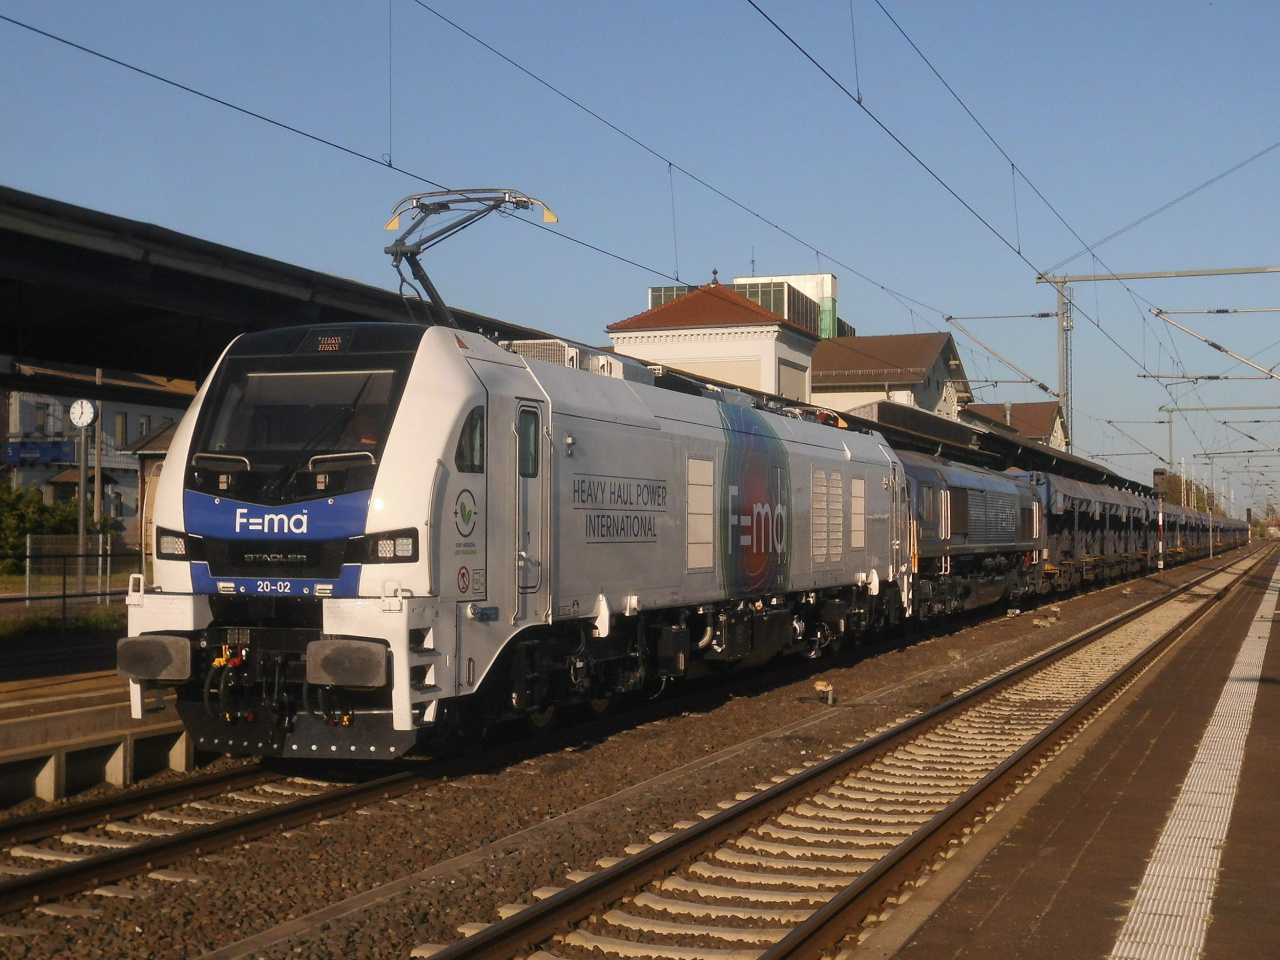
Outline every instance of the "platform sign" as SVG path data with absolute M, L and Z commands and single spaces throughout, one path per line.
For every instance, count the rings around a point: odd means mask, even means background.
M 6 442 L 3 447 L 3 463 L 51 464 L 75 462 L 75 441 L 25 440 Z

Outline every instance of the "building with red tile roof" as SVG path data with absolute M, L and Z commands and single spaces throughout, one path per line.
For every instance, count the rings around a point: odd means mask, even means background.
M 616 351 L 651 363 L 662 364 L 694 374 L 803 401 L 810 400 L 809 372 L 812 353 L 820 338 L 817 331 L 787 320 L 729 287 L 714 281 L 606 328 Z
M 838 337 L 821 341 L 814 350 L 812 361 L 812 399 L 814 403 L 847 412 L 885 400 L 917 407 L 955 420 L 961 404 L 973 400 L 969 384 L 951 334 L 940 332 L 881 336 Z
M 1065 422 L 1059 401 L 1043 401 L 1024 403 L 974 403 L 964 407 L 960 418 L 981 424 L 991 423 L 1004 427 L 1025 438 L 1038 441 L 1056 449 L 1066 450 Z

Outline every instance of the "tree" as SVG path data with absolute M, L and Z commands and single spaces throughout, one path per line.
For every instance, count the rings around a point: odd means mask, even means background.
M 76 534 L 78 525 L 78 505 L 76 500 L 51 507 L 45 504 L 39 488 L 13 489 L 6 483 L 0 483 L 0 573 L 13 574 L 24 572 L 23 558 L 26 553 L 28 535 L 57 534 Z

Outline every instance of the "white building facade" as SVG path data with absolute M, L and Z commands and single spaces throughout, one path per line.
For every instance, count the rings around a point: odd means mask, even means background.
M 807 402 L 811 395 L 810 367 L 813 350 L 819 339 L 817 333 L 792 323 L 728 287 L 714 283 L 665 301 L 647 312 L 607 327 L 615 351 L 651 363 L 660 364 L 710 379 Z

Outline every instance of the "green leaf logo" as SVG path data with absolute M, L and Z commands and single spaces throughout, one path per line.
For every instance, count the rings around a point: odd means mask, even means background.
M 471 537 L 475 529 L 477 515 L 478 511 L 474 494 L 470 490 L 462 489 L 455 500 L 454 514 L 455 526 L 459 535 L 464 538 Z

